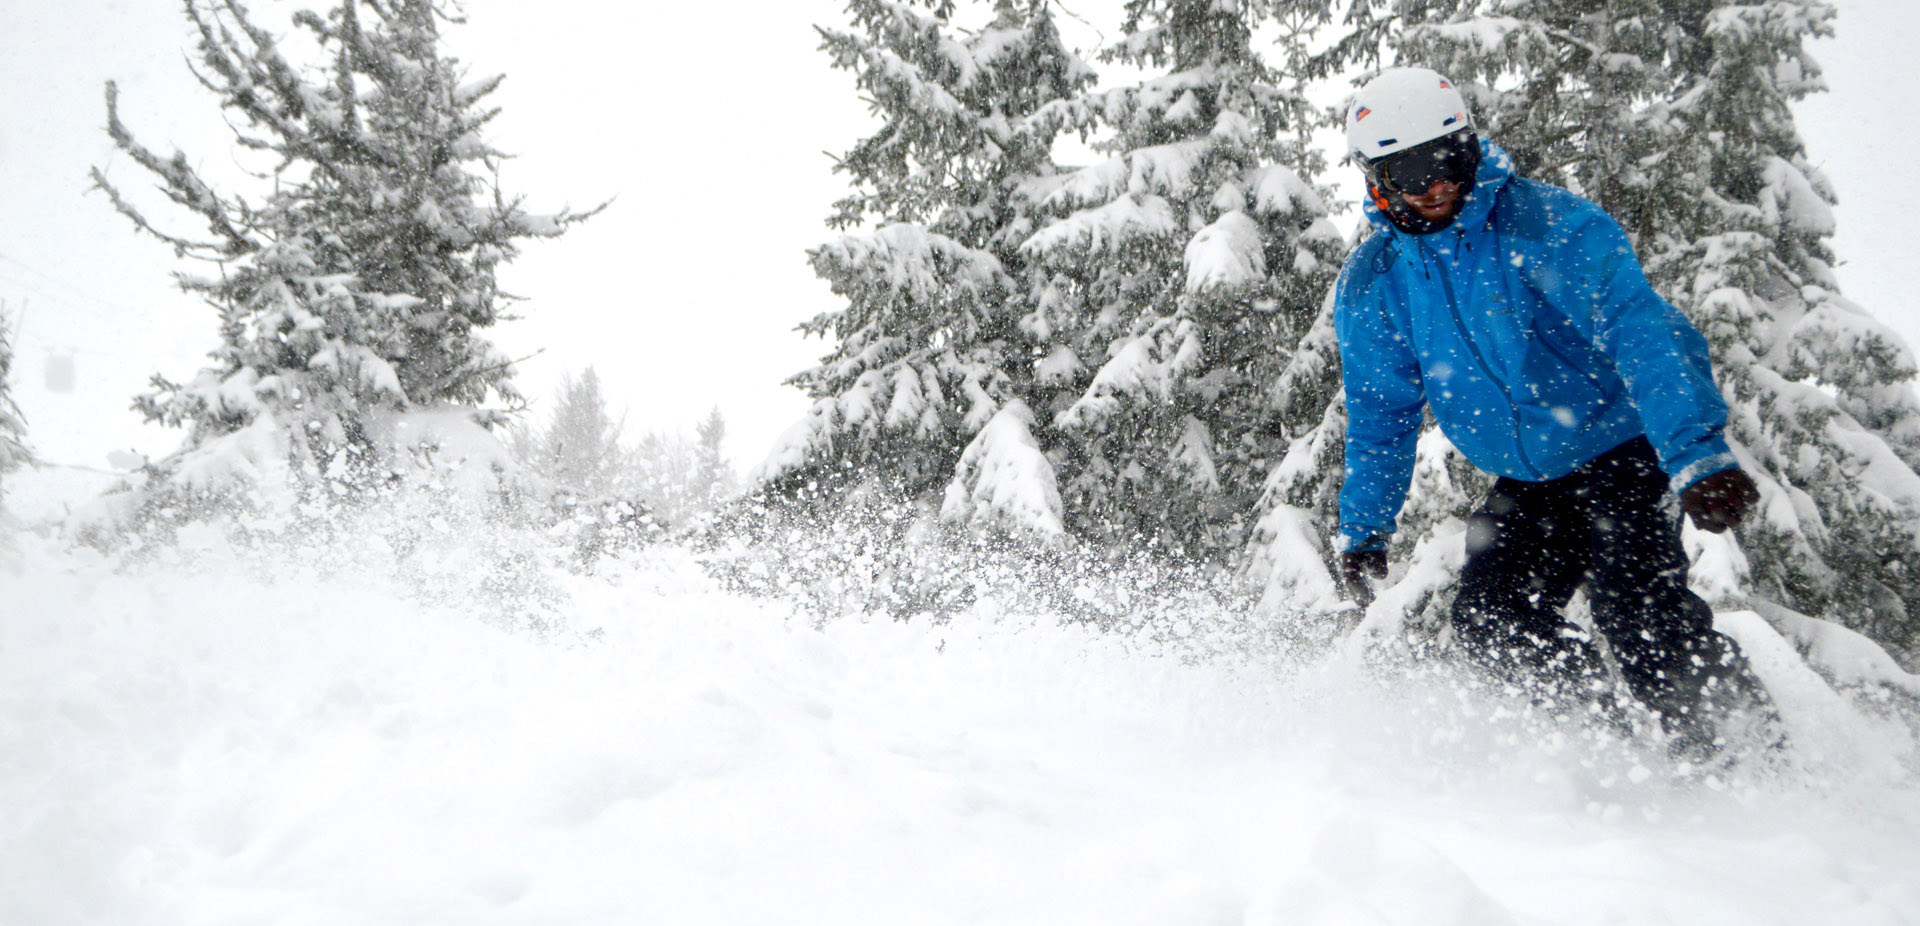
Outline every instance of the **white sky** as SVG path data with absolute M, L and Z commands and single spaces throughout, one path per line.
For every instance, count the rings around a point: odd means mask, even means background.
M 628 430 L 687 430 L 716 405 L 730 422 L 730 451 L 742 468 L 752 466 L 805 405 L 781 380 L 813 363 L 824 346 L 791 333 L 792 326 L 836 303 L 805 262 L 804 250 L 832 237 L 822 220 L 845 188 L 823 152 L 847 149 L 868 123 L 847 75 L 829 69 L 811 25 L 842 22 L 841 0 L 768 0 L 729 4 L 614 4 L 589 0 L 467 0 L 471 23 L 451 32 L 454 51 L 478 73 L 505 73 L 490 141 L 516 156 L 502 176 L 536 211 L 615 200 L 609 211 L 556 242 L 532 242 L 502 276 L 525 318 L 493 329 L 495 343 L 527 360 L 517 381 L 542 406 L 562 374 L 595 365 L 615 406 L 629 407 Z M 102 165 L 122 188 L 143 193 L 150 185 L 142 171 L 116 154 L 104 133 L 103 83 L 120 81 L 123 116 L 144 143 L 164 151 L 177 145 L 210 174 L 236 169 L 216 107 L 184 69 L 191 35 L 171 0 L 3 0 L 0 13 L 0 299 L 20 327 L 14 387 L 37 451 L 49 462 L 103 467 L 107 451 L 131 447 L 155 455 L 178 446 L 179 433 L 143 427 L 127 404 L 154 372 L 187 379 L 213 344 L 212 313 L 173 289 L 169 272 L 180 266 L 165 246 L 137 235 L 100 195 L 84 195 L 89 165 Z M 1812 154 L 1838 186 L 1842 285 L 1849 296 L 1920 344 L 1920 306 L 1902 272 L 1912 216 L 1920 215 L 1920 186 L 1903 177 L 1920 141 L 1901 94 L 1920 74 L 1920 0 L 1840 0 L 1839 38 L 1816 46 L 1834 92 L 1802 106 L 1800 124 Z M 71 357 L 78 381 L 70 394 L 48 391 L 46 371 L 60 357 Z M 285 31 L 288 0 L 254 0 L 258 20 Z M 1070 4 L 1082 15 L 1118 5 L 1103 1 Z

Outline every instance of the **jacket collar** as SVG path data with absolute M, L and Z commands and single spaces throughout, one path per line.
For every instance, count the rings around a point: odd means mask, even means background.
M 1428 235 L 1413 235 L 1399 230 L 1369 197 L 1363 197 L 1363 210 L 1368 220 L 1377 228 L 1405 238 L 1416 240 L 1478 227 L 1486 223 L 1501 189 L 1517 173 L 1508 153 L 1488 139 L 1482 137 L 1480 141 L 1482 157 L 1475 179 L 1474 189 L 1465 200 L 1454 221 L 1445 228 Z

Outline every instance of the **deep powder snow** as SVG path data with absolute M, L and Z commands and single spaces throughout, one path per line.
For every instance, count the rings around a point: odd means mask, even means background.
M 1833 696 L 1792 695 L 1804 744 L 1788 768 L 1680 776 L 1652 749 L 1567 727 L 1523 723 L 1506 707 L 1421 676 L 1366 671 L 1336 657 L 1302 668 L 1253 655 L 1200 657 L 984 605 L 946 625 L 849 617 L 816 627 L 779 603 L 723 592 L 687 551 L 662 545 L 585 577 L 550 569 L 541 601 L 564 621 L 537 631 L 502 621 L 481 598 L 430 578 L 466 575 L 469 544 L 450 540 L 430 575 L 384 569 L 377 541 L 344 558 L 236 551 L 202 537 L 130 569 L 23 534 L 0 570 L 0 923 L 593 923 L 1599 924 L 1897 924 L 1920 918 L 1920 803 L 1908 728 Z

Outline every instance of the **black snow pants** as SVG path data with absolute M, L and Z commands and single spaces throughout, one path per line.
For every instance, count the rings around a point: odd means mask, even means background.
M 1469 523 L 1468 555 L 1451 615 L 1454 633 L 1475 666 L 1546 699 L 1569 707 L 1607 688 L 1605 672 L 1591 639 L 1561 614 L 1577 587 L 1586 584 L 1593 626 L 1608 642 L 1631 694 L 1660 715 L 1668 733 L 1712 739 L 1712 710 L 1765 698 L 1734 642 L 1713 630 L 1711 608 L 1686 586 L 1687 561 L 1680 538 L 1679 511 L 1650 443 L 1643 437 L 1619 446 L 1563 477 L 1539 483 L 1500 478 Z

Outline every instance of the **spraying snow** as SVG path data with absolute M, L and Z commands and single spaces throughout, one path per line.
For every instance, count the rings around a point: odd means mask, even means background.
M 1678 775 L 1656 748 L 1542 720 L 1429 672 L 1374 671 L 1336 654 L 1299 667 L 1262 647 L 1221 648 L 1008 609 L 990 592 L 949 621 L 801 617 L 793 602 L 727 591 L 692 549 L 662 544 L 584 571 L 459 522 L 421 525 L 415 545 L 343 532 L 316 549 L 239 550 L 208 533 L 121 565 L 26 534 L 0 560 L 0 819 L 0 921 L 11 923 L 1099 923 L 1103 924 L 1902 923 L 1920 914 L 1920 813 L 1911 736 L 1895 714 L 1864 709 L 1781 652 L 1797 746 L 1792 762 L 1715 776 Z M 1729 620 L 1778 694 L 1785 676 L 1738 628 L 1756 615 Z

